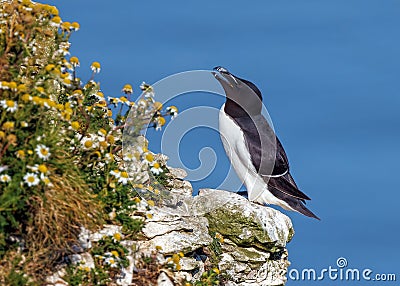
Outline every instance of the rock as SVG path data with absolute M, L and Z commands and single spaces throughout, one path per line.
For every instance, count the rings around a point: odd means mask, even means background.
M 211 210 L 205 215 L 208 219 L 210 227 L 210 231 L 214 231 L 218 232 L 238 245 L 245 246 L 253 246 L 270 251 L 274 247 L 285 247 L 286 243 L 290 241 L 294 233 L 293 227 L 291 221 L 288 217 L 277 210 L 250 202 L 245 198 L 237 194 L 225 191 L 208 189 L 203 189 L 199 191 L 199 196 L 204 198 L 208 201 L 217 201 L 223 198 L 225 202 L 221 207 Z
M 148 244 L 161 247 L 161 252 L 165 254 L 172 254 L 180 252 L 185 252 L 183 253 L 191 252 L 203 246 L 205 246 L 211 243 L 212 239 L 208 233 L 208 222 L 206 218 L 202 217 L 181 217 L 167 214 L 161 211 L 155 213 L 153 218 L 148 221 L 142 231 L 145 236 L 149 238 Z
M 69 284 L 61 278 L 64 276 L 65 276 L 66 272 L 64 268 L 62 268 L 46 278 L 46 286 L 65 286 Z
M 112 236 L 116 233 L 122 233 L 122 226 L 112 225 L 104 225 L 102 229 L 92 234 L 90 234 L 90 241 L 95 242 L 99 241 L 101 239 L 105 236 Z
M 252 286 L 261 285 L 261 286 L 284 285 L 286 278 L 287 268 L 290 264 L 287 260 L 286 244 L 292 239 L 294 232 L 292 224 L 288 217 L 275 209 L 255 204 L 242 197 L 237 194 L 224 191 L 207 189 L 199 191 L 199 195 L 203 200 L 211 202 L 217 202 L 221 205 L 217 208 L 213 208 L 209 203 L 210 212 L 205 215 L 209 222 L 209 231 L 220 234 L 224 237 L 224 241 L 221 246 L 222 253 L 218 264 L 219 269 L 226 272 L 229 276 L 231 280 L 225 285 Z
M 189 257 L 182 257 L 180 261 L 181 270 L 184 271 L 189 271 L 197 269 L 200 269 L 203 265 L 204 264 L 200 261 L 197 261 L 196 259 Z
M 70 259 L 73 264 L 78 264 L 83 267 L 87 267 L 94 270 L 95 266 L 93 258 L 90 253 L 86 252 L 85 253 L 77 254 L 73 254 L 69 256 Z
M 174 286 L 174 285 L 168 276 L 163 272 L 161 272 L 157 280 L 157 285 L 160 286 Z
M 179 168 L 173 168 L 169 167 L 170 176 L 176 179 L 183 179 L 187 176 L 187 172 L 183 169 Z

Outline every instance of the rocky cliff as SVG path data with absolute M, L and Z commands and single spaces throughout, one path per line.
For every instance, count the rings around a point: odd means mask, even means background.
M 150 207 L 145 203 L 133 214 L 137 217 L 143 217 L 144 223 L 140 237 L 134 240 L 124 239 L 120 242 L 129 250 L 128 259 L 130 263 L 116 283 L 120 285 L 158 285 L 162 286 L 179 285 L 240 285 L 244 286 L 269 285 L 285 285 L 287 269 L 289 264 L 286 246 L 293 236 L 294 232 L 291 221 L 288 217 L 277 210 L 252 203 L 240 195 L 222 190 L 206 189 L 200 190 L 199 196 L 191 197 L 191 184 L 182 180 L 185 171 L 171 168 L 171 173 L 181 178 L 172 178 L 173 191 L 184 195 L 185 205 L 189 215 L 175 215 L 166 207 L 151 207 L 152 216 L 142 216 Z M 82 232 L 82 252 L 71 257 L 72 262 L 92 268 L 93 258 L 88 251 L 90 245 L 105 236 L 120 232 L 122 227 L 109 225 L 96 233 Z M 68 285 L 63 279 L 66 270 L 61 269 L 48 279 L 48 285 Z M 208 202 L 212 202 L 212 208 Z

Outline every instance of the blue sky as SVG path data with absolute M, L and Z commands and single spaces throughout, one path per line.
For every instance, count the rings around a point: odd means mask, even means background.
M 255 83 L 260 89 L 277 133 L 288 153 L 293 175 L 301 189 L 312 198 L 309 207 L 322 218 L 320 222 L 289 212 L 297 234 L 288 246 L 291 269 L 336 267 L 337 257 L 345 257 L 352 268 L 370 268 L 376 273 L 396 273 L 400 280 L 399 261 L 400 249 L 397 243 L 400 227 L 397 210 L 400 197 L 398 184 L 400 133 L 400 95 L 400 36 L 400 4 L 399 0 L 275 1 L 180 1 L 46 1 L 57 6 L 63 19 L 81 23 L 81 30 L 73 35 L 71 54 L 79 57 L 81 64 L 81 77 L 90 78 L 89 64 L 96 60 L 102 64 L 102 70 L 98 78 L 106 95 L 117 96 L 125 83 L 131 83 L 137 90 L 142 81 L 154 83 L 169 75 L 188 70 L 209 69 L 217 65 L 225 66 L 234 73 Z M 216 173 L 194 184 L 195 188 L 213 187 L 227 169 L 228 164 L 217 132 L 200 128 L 183 138 L 180 153 L 186 165 L 194 169 L 199 164 L 197 153 L 205 146 L 211 146 L 219 158 Z M 178 96 L 173 102 L 181 111 L 196 106 L 209 106 L 217 108 L 223 103 L 223 99 L 212 94 L 199 93 L 189 96 Z M 287 285 L 359 285 L 364 282 L 334 281 L 326 280 L 317 282 L 288 280 Z M 395 285 L 395 282 L 368 282 L 372 285 Z

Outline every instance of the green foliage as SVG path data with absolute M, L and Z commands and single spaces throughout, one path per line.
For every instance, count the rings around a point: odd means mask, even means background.
M 80 266 L 82 265 L 69 265 L 66 269 L 66 273 L 64 280 L 72 286 L 91 285 L 108 285 L 111 281 L 110 276 L 106 269 L 102 268 L 98 268 L 92 269 L 85 267 Z
M 116 233 L 112 236 L 106 236 L 93 245 L 89 252 L 94 257 L 95 267 L 90 269 L 85 263 L 72 264 L 67 267 L 67 275 L 63 278 L 71 285 L 106 285 L 121 274 L 121 269 L 128 266 L 129 262 L 126 257 L 128 250 L 120 244 L 121 237 L 119 233 Z
M 70 253 L 70 246 L 77 242 L 80 227 L 94 230 L 105 221 L 122 225 L 125 234 L 134 235 L 140 231 L 143 221 L 130 217 L 141 200 L 132 184 L 140 184 L 140 190 L 148 188 L 151 182 L 142 174 L 155 173 L 162 178 L 168 170 L 159 164 L 147 148 L 147 144 L 137 144 L 124 153 L 122 149 L 122 132 L 126 126 L 128 111 L 132 110 L 131 126 L 135 138 L 147 123 L 159 130 L 165 123 L 165 116 L 177 116 L 177 107 L 168 107 L 166 112 L 162 112 L 162 104 L 154 101 L 154 93 L 151 86 L 143 83 L 141 88 L 145 95 L 136 106 L 131 97 L 134 90 L 128 83 L 122 89 L 123 95 L 118 98 L 105 97 L 94 77 L 100 72 L 101 66 L 98 62 L 91 63 L 92 76 L 86 82 L 78 77 L 79 58 L 69 55 L 71 33 L 79 29 L 79 23 L 63 21 L 56 7 L 26 0 L 12 0 L 2 3 L 0 10 L 0 215 L 0 262 L 9 265 L 3 270 L 16 281 L 23 281 L 6 261 L 9 253 L 20 247 L 9 243 L 7 239 L 12 235 L 20 237 L 24 242 L 26 261 L 21 262 L 26 273 L 38 280 L 59 256 Z M 95 272 L 92 280 L 101 284 L 104 278 L 102 272 Z M 137 169 L 127 170 L 123 162 L 132 162 L 138 165 Z M 98 247 L 109 248 L 118 247 L 104 240 Z M 85 272 L 71 268 L 78 278 Z M 121 255 L 119 263 L 126 264 Z
M 21 271 L 20 267 L 18 265 L 21 261 L 21 257 L 15 257 L 17 258 L 12 261 L 11 262 L 11 269 L 6 277 L 4 277 L 4 281 L 5 285 L 14 286 L 18 286 L 33 285 L 29 280 L 25 273 Z

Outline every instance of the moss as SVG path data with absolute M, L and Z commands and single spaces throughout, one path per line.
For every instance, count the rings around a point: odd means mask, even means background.
M 224 208 L 220 208 L 205 215 L 209 222 L 209 228 L 210 232 L 219 232 L 226 238 L 228 238 L 236 244 L 240 246 L 250 246 L 259 248 L 267 251 L 271 251 L 276 243 L 269 237 L 268 233 L 262 227 L 256 218 L 252 216 L 248 217 L 242 215 L 241 212 L 228 211 Z M 243 235 L 245 231 L 249 231 L 252 235 Z
M 236 251 L 232 253 L 232 256 L 236 259 L 234 260 L 246 262 L 249 261 L 266 261 L 266 257 L 264 253 L 264 255 L 254 249 L 254 250 L 247 248 L 238 247 L 234 250 Z

